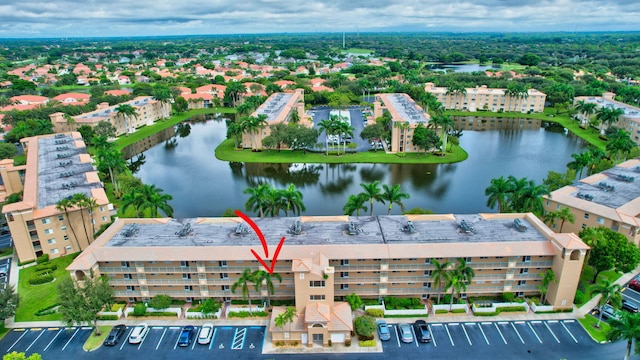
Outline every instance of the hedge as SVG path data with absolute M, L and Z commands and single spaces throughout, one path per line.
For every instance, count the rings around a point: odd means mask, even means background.
M 267 312 L 261 311 L 256 311 L 252 312 L 252 316 L 248 311 L 241 311 L 239 312 L 231 312 L 226 316 L 229 318 L 245 318 L 253 316 L 254 317 L 264 317 L 268 315 Z
M 35 271 L 39 271 L 46 270 L 53 271 L 57 270 L 58 267 L 57 264 L 41 264 L 35 266 Z
M 445 309 L 437 309 L 436 311 L 435 309 L 435 314 L 445 314 L 449 313 L 449 311 Z
M 43 254 L 43 255 L 37 258 L 36 260 L 37 264 L 43 264 L 48 262 L 49 260 L 49 255 L 47 254 Z
M 367 315 L 380 318 L 383 317 L 384 317 L 384 310 L 380 309 L 367 309 L 366 312 Z
M 56 311 L 58 310 L 54 309 L 60 305 L 57 303 L 54 304 L 40 309 L 38 309 L 34 314 L 37 316 L 42 316 L 52 314 L 58 312 Z
M 376 340 L 374 339 L 372 340 L 363 340 L 359 341 L 360 348 L 361 347 L 375 347 L 376 345 Z
M 37 275 L 28 280 L 29 285 L 36 285 L 48 283 L 54 280 L 54 278 L 53 274 L 47 273 L 49 274 L 37 276 L 39 275 Z
M 120 318 L 116 315 L 101 315 L 97 317 L 99 318 L 97 319 L 102 320 L 117 320 Z
M 177 313 L 173 312 L 147 312 L 143 314 L 142 315 L 133 313 L 131 315 L 135 317 L 140 317 L 144 316 L 153 317 L 161 317 L 168 316 L 177 317 Z
M 454 309 L 450 312 L 453 313 L 466 313 L 466 309 Z
M 388 310 L 393 310 L 416 309 L 424 309 L 424 305 L 421 299 L 417 298 L 404 298 L 388 297 L 384 297 L 385 308 Z

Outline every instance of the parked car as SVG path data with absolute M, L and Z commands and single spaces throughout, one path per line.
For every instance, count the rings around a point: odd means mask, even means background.
M 178 344 L 178 345 L 182 347 L 186 347 L 190 345 L 193 339 L 194 331 L 195 330 L 194 326 L 189 325 L 183 327 L 180 333 Z
M 411 343 L 414 341 L 413 334 L 411 330 L 411 326 L 408 324 L 399 324 L 398 326 L 398 330 L 401 341 L 405 343 Z
M 141 343 L 146 336 L 149 331 L 149 327 L 147 323 L 143 323 L 134 327 L 134 328 L 129 337 L 129 343 L 132 344 L 137 344 Z
M 626 300 L 622 300 L 622 305 L 621 309 L 632 313 L 636 313 L 639 311 L 638 306 L 631 302 Z
M 628 285 L 629 288 L 633 290 L 638 291 L 640 292 L 640 280 L 636 279 L 635 279 L 631 281 L 630 281 Z
M 117 344 L 120 338 L 125 331 L 126 329 L 126 325 L 122 324 L 120 324 L 113 327 L 105 340 L 103 344 L 106 346 L 113 346 Z
M 618 316 L 615 309 L 610 305 L 609 304 L 605 304 L 602 308 L 603 317 L 608 318 L 617 318 Z M 600 309 L 596 308 L 594 313 L 599 314 L 600 313 Z
M 6 277 L 8 273 L 9 269 L 9 265 L 7 264 L 4 264 L 0 265 L 0 277 Z
M 428 325 L 427 326 L 426 321 L 422 320 L 417 320 L 414 324 L 414 328 L 416 336 L 419 341 L 423 343 L 428 343 L 432 341 L 431 336 Z
M 205 323 L 202 327 L 198 337 L 198 344 L 201 344 L 205 345 L 210 343 L 212 338 L 213 332 L 214 332 L 213 325 L 212 323 Z
M 385 341 L 390 340 L 390 331 L 386 321 L 382 320 L 379 320 L 375 323 L 377 324 L 378 334 L 381 341 Z

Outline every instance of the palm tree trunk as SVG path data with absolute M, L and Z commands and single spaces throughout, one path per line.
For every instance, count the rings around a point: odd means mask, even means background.
M 452 290 L 450 302 L 450 307 L 449 311 L 452 311 L 453 300 L 454 298 L 455 288 L 452 288 Z
M 83 226 L 85 233 L 87 241 L 89 244 L 91 243 L 88 233 L 84 216 L 83 211 L 84 208 L 81 205 L 80 208 L 80 212 L 82 220 Z
M 252 314 L 252 308 L 251 303 L 250 292 L 248 289 L 247 294 L 247 298 L 249 306 L 249 310 L 250 316 L 254 316 Z
M 373 216 L 373 198 L 371 198 L 370 201 L 370 216 Z
M 66 208 L 65 209 L 65 216 L 67 219 L 68 224 L 70 229 L 71 229 L 73 235 L 76 242 L 77 247 L 78 251 L 81 251 L 81 245 L 80 247 L 79 241 L 76 234 L 71 222 L 70 217 L 69 219 L 69 214 Z

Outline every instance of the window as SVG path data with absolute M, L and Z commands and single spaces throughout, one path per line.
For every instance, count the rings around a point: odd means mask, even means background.
M 557 206 L 557 210 L 560 210 L 561 209 L 561 205 L 559 203 Z
M 228 291 L 230 290 L 230 286 L 228 285 L 222 285 L 221 290 L 224 291 Z
M 130 263 L 127 261 L 121 261 L 121 267 L 130 267 Z
M 49 218 L 44 218 L 46 219 L 42 219 L 42 224 L 46 224 L 45 225 L 50 223 L 51 222 Z
M 135 286 L 126 286 L 126 291 L 135 291 Z
M 45 229 L 45 234 L 53 234 L 54 230 L 53 232 L 53 229 Z
M 340 273 L 342 278 L 348 278 L 349 276 L 349 272 L 342 272 Z
M 531 256 L 523 256 L 522 261 L 525 262 L 530 262 L 531 260 Z
M 227 279 L 228 277 L 228 273 L 220 273 L 220 278 L 223 279 Z
M 182 274 L 182 279 L 191 279 L 191 274 Z
M 72 250 L 72 246 L 71 245 L 67 245 L 66 247 L 65 245 L 65 249 L 66 251 L 70 251 Z
M 549 206 L 550 205 L 550 201 L 547 200 L 546 202 L 546 206 Z
M 341 265 L 349 265 L 349 261 L 348 259 L 346 260 L 341 260 Z
M 430 258 L 426 258 L 425 260 L 425 264 L 430 264 L 431 263 L 431 259 Z
M 582 224 L 581 228 L 584 229 L 588 228 L 587 227 L 587 225 L 586 224 Z
M 302 279 L 300 280 L 304 279 L 304 273 L 300 273 L 299 275 L 299 279 Z
M 424 272 L 424 276 L 428 276 L 427 277 L 431 275 L 431 270 L 425 270 Z
M 527 274 L 529 271 L 529 269 L 527 268 L 521 268 L 520 270 L 520 274 Z
M 522 280 L 518 281 L 518 286 L 522 286 L 526 285 L 526 280 Z
M 584 216 L 585 219 L 589 219 L 589 214 L 587 213 L 585 213 Z
M 227 267 L 227 262 L 226 260 L 224 261 L 219 261 L 218 263 L 219 267 Z
M 184 290 L 187 291 L 191 291 L 193 290 L 193 286 L 184 286 Z
M 349 289 L 349 284 L 341 284 L 340 287 L 340 289 L 344 290 Z
M 321 301 L 325 300 L 325 295 L 323 294 L 321 295 L 310 295 L 309 298 L 312 301 Z
M 58 254 L 59 252 L 58 248 L 54 248 L 50 250 L 50 253 L 53 254 Z
M 181 261 L 180 263 L 181 267 L 189 267 L 189 261 Z
M 61 231 L 66 231 L 67 228 L 66 225 L 64 225 L 60 227 Z
M 320 287 L 321 288 L 325 287 L 325 281 L 323 280 L 320 280 L 316 281 L 310 281 L 309 283 L 309 287 L 316 288 Z
M 132 275 L 127 273 L 128 274 L 123 274 L 124 279 L 128 279 L 130 280 L 132 279 Z
M 596 220 L 597 223 L 600 224 L 604 224 L 604 218 L 600 217 L 597 217 Z
M 431 288 L 431 283 L 427 282 L 424 282 L 423 285 L 424 288 Z
M 103 207 L 105 206 L 101 206 L 100 209 L 101 212 L 103 212 L 105 208 Z
M 102 219 L 103 222 L 106 222 L 107 221 L 107 217 L 103 216 Z
M 64 216 L 62 215 L 58 215 L 58 221 L 63 221 L 64 220 Z
M 55 238 L 51 238 L 53 239 L 48 239 L 47 242 L 49 244 L 55 244 L 56 242 Z
M 64 237 L 63 237 L 65 241 L 68 241 L 69 240 L 69 236 L 68 235 L 64 235 Z
M 470 257 L 466 257 L 465 260 L 467 262 L 472 262 L 472 258 Z

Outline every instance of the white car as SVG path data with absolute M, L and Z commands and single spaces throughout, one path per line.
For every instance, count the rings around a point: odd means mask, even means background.
M 138 325 L 137 325 L 130 334 L 129 339 L 129 343 L 132 344 L 137 344 L 141 343 L 149 331 L 149 327 L 147 323 L 142 323 Z
M 198 344 L 202 344 L 205 345 L 210 343 L 212 338 L 213 332 L 214 332 L 213 325 L 212 323 L 205 323 L 202 327 L 197 340 Z

